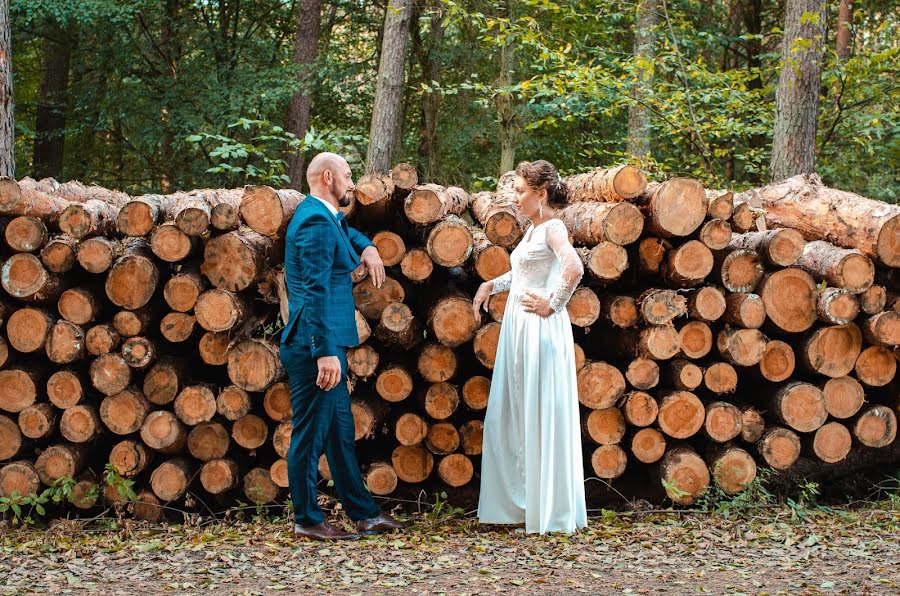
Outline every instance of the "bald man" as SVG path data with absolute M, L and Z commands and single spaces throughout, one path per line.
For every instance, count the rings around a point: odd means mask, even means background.
M 347 383 L 347 348 L 359 345 L 350 273 L 362 263 L 376 286 L 381 287 L 385 277 L 384 266 L 374 246 L 362 233 L 348 226 L 338 208 L 349 205 L 354 186 L 351 170 L 345 159 L 335 153 L 320 153 L 310 162 L 307 172 L 310 193 L 297 208 L 286 233 L 285 273 L 289 302 L 289 315 L 282 333 L 280 354 L 290 381 L 292 406 L 292 432 L 288 460 L 288 472 L 295 519 L 294 532 L 296 536 L 319 540 L 345 540 L 358 538 L 360 534 L 375 534 L 405 527 L 403 523 L 382 512 L 367 489 L 361 477 L 355 452 L 355 434 Z M 345 532 L 328 524 L 317 502 L 318 459 L 324 451 L 337 493 L 346 513 L 356 524 L 357 533 Z

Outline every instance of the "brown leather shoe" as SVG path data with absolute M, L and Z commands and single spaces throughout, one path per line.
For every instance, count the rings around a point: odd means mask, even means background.
M 359 535 L 341 530 L 334 527 L 325 522 L 311 526 L 302 526 L 298 524 L 294 524 L 294 536 L 299 538 L 304 537 L 309 539 L 322 541 L 335 540 L 355 540 L 359 539 Z
M 357 531 L 363 535 L 374 535 L 390 531 L 403 529 L 409 526 L 410 522 L 403 522 L 396 520 L 389 514 L 383 512 L 376 517 L 356 522 Z

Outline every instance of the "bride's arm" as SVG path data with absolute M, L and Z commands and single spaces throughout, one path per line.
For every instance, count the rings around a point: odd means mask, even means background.
M 557 219 L 547 225 L 546 236 L 547 244 L 555 254 L 561 265 L 561 274 L 559 283 L 550 298 L 550 306 L 554 312 L 559 312 L 564 308 L 575 291 L 583 275 L 584 271 L 580 257 L 568 240 L 568 232 L 564 224 Z
M 511 286 L 512 278 L 512 272 L 511 270 L 491 280 L 492 286 L 490 293 L 492 295 L 508 290 Z

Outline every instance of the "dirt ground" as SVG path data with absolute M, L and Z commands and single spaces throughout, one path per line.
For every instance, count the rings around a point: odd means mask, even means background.
M 439 519 L 415 517 L 415 526 L 402 534 L 368 538 L 352 543 L 328 544 L 294 540 L 286 522 L 195 522 L 190 525 L 151 526 L 129 523 L 84 526 L 80 521 L 56 521 L 47 529 L 23 529 L 0 525 L 0 594 L 107 592 L 111 594 L 208 594 L 329 593 L 352 594 L 481 594 L 500 593 L 735 594 L 824 593 L 879 594 L 900 593 L 900 510 L 874 505 L 833 510 L 772 508 L 726 517 L 719 513 L 650 512 L 632 513 L 595 512 L 589 528 L 574 536 L 521 534 L 513 528 L 480 527 L 470 515 Z

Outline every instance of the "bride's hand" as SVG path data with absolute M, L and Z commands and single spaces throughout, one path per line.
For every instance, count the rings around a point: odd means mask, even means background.
M 479 287 L 473 300 L 473 311 L 476 319 L 480 324 L 481 318 L 481 311 L 482 307 L 486 313 L 488 309 L 488 303 L 493 287 L 493 281 L 488 281 L 482 283 Z
M 554 313 L 553 312 L 549 300 L 535 293 L 526 291 L 528 297 L 523 299 L 521 303 L 526 312 L 537 314 L 543 317 L 547 317 Z

